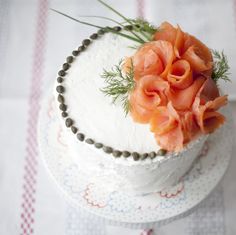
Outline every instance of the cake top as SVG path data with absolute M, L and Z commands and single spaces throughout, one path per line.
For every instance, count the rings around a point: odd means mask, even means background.
M 150 134 L 149 125 L 143 125 L 133 121 L 130 115 L 125 115 L 122 104 L 112 104 L 111 97 L 105 96 L 101 89 L 106 85 L 105 81 L 101 76 L 103 69 L 109 70 L 123 58 L 126 56 L 131 56 L 135 50 L 131 48 L 132 43 L 128 39 L 109 33 L 104 35 L 93 43 L 82 53 L 75 60 L 68 71 L 64 85 L 66 91 L 64 97 L 68 106 L 71 117 L 82 133 L 103 144 L 121 150 L 125 150 L 134 151 L 142 153 L 145 152 L 158 151 L 160 147 L 156 143 L 154 136 Z
M 110 27 L 93 26 L 100 28 L 100 33 L 111 32 L 90 45 L 91 39 L 84 40 L 82 46 L 74 52 L 75 56 L 80 55 L 67 73 L 67 80 L 64 86 L 57 87 L 58 92 L 68 91 L 65 96 L 70 116 L 66 121 L 66 125 L 70 127 L 74 123 L 79 125 L 82 132 L 93 137 L 86 141 L 94 145 L 94 140 L 115 148 L 120 155 L 120 150 L 128 150 L 138 152 L 154 151 L 163 148 L 171 152 L 179 152 L 189 143 L 200 136 L 213 132 L 224 123 L 225 117 L 219 112 L 219 108 L 227 104 L 227 95 L 220 96 L 217 84 L 218 79 L 228 80 L 228 71 L 229 67 L 224 53 L 210 50 L 206 45 L 193 36 L 183 31 L 179 26 L 175 27 L 167 22 L 162 23 L 158 28 L 143 20 L 128 19 L 104 2 L 99 0 L 104 5 L 124 19 L 128 25 L 123 25 L 124 29 L 118 26 Z M 92 25 L 92 24 L 71 18 L 81 23 Z M 94 39 L 98 37 L 97 33 L 89 38 Z M 66 75 L 63 69 L 58 75 Z M 84 134 L 79 133 L 82 140 Z

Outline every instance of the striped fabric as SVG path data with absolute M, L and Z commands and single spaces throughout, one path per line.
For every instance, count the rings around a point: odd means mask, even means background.
M 22 235 L 43 234 L 72 235 L 114 235 L 118 234 L 149 235 L 153 234 L 164 235 L 180 234 L 193 235 L 231 235 L 236 234 L 236 225 L 234 221 L 236 216 L 236 196 L 235 175 L 236 160 L 233 158 L 229 171 L 221 185 L 189 216 L 161 227 L 153 227 L 148 230 L 116 227 L 108 225 L 80 210 L 73 208 L 58 191 L 54 184 L 49 178 L 40 160 L 37 141 L 37 125 L 41 99 L 53 83 L 59 66 L 67 55 L 78 45 L 83 38 L 88 36 L 93 30 L 77 24 L 49 11 L 50 7 L 69 13 L 75 16 L 88 14 L 114 17 L 94 0 L 26 0 L 22 1 L 14 0 L 0 0 L 0 140 L 1 153 L 0 176 L 0 234 Z M 174 23 L 180 22 L 187 30 L 192 29 L 192 33 L 197 33 L 215 46 L 226 45 L 226 50 L 233 64 L 236 58 L 236 49 L 233 44 L 236 39 L 236 0 L 223 1 L 219 0 L 198 1 L 172 0 L 161 1 L 157 0 L 119 0 L 121 1 L 107 0 L 112 5 L 131 17 L 141 17 L 158 23 L 164 19 L 169 19 Z M 230 93 L 233 100 L 236 96 L 236 79 L 230 84 L 225 87 Z M 236 74 L 236 66 L 232 66 L 232 75 Z M 99 20 L 99 24 L 106 24 L 109 22 Z M 236 120 L 236 112 L 234 114 Z

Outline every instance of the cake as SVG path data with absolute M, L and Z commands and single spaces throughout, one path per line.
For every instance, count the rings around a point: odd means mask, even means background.
M 209 134 L 219 127 L 224 123 L 225 117 L 217 110 L 227 102 L 227 96 L 220 96 L 216 82 L 216 70 L 217 62 L 213 61 L 212 52 L 201 42 L 194 37 L 182 31 L 179 26 L 175 27 L 165 21 L 153 35 L 152 40 L 136 47 L 128 37 L 122 37 L 120 33 L 131 36 L 133 35 L 131 31 L 141 27 L 131 25 L 123 27 L 105 28 L 91 35 L 89 39 L 83 40 L 82 44 L 68 57 L 59 72 L 55 87 L 55 98 L 58 103 L 58 115 L 69 146 L 71 156 L 74 162 L 88 179 L 93 183 L 100 185 L 106 189 L 138 194 L 153 193 L 174 185 L 188 172 L 199 154 Z M 121 71 L 123 77 L 132 75 L 133 85 L 128 93 L 124 92 L 119 93 L 126 98 L 114 97 L 115 93 L 110 93 L 113 84 L 110 77 L 106 78 L 109 72 L 117 72 Z M 137 31 L 136 35 L 143 36 Z

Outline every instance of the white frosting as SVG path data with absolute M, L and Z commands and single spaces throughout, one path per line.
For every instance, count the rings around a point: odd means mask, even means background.
M 111 104 L 111 99 L 103 94 L 100 89 L 105 86 L 104 81 L 100 76 L 103 72 L 103 68 L 110 70 L 114 65 L 118 64 L 119 60 L 134 53 L 129 47 L 132 43 L 131 41 L 111 34 L 107 34 L 90 45 L 86 51 L 80 54 L 72 64 L 70 68 L 63 84 L 66 88 L 65 97 L 69 115 L 74 121 L 80 132 L 93 139 L 115 149 L 123 150 L 136 151 L 141 153 L 145 152 L 156 151 L 160 148 L 157 144 L 152 133 L 149 131 L 149 125 L 144 125 L 133 122 L 129 114 L 126 118 L 121 106 Z M 147 193 L 159 191 L 176 183 L 190 168 L 197 156 L 205 141 L 208 136 L 204 136 L 192 142 L 179 154 L 174 154 L 163 157 L 159 156 L 152 160 L 148 159 L 140 161 L 134 161 L 132 157 L 128 158 L 121 157 L 117 158 L 105 153 L 100 149 L 77 140 L 75 136 L 69 129 L 65 127 L 63 119 L 61 118 L 64 132 L 74 161 L 91 181 L 100 185 L 105 177 L 110 179 L 110 183 L 104 186 L 110 190 L 123 190 L 127 192 L 142 193 Z
M 88 47 L 84 53 L 81 53 L 73 63 L 66 78 L 65 88 L 66 88 L 65 98 L 69 108 L 69 114 L 79 128 L 81 132 L 97 141 L 120 150 L 127 150 L 141 152 L 149 152 L 154 150 L 156 151 L 160 148 L 157 144 L 153 135 L 149 129 L 149 125 L 138 124 L 132 121 L 130 115 L 125 116 L 124 112 L 121 105 L 117 105 L 111 104 L 111 98 L 104 95 L 100 90 L 105 86 L 104 79 L 100 77 L 104 69 L 110 70 L 113 66 L 118 64 L 121 59 L 134 53 L 134 50 L 129 47 L 133 44 L 130 40 L 111 34 L 107 34 L 97 40 Z
M 134 161 L 132 157 L 128 158 L 121 157 L 119 158 L 114 158 L 113 156 L 106 154 L 101 150 L 99 150 L 83 142 L 78 141 L 68 128 L 67 130 L 63 123 L 63 130 L 69 145 L 72 158 L 82 172 L 89 178 L 90 182 L 100 185 L 109 190 L 113 191 L 117 190 L 127 192 L 134 194 L 144 194 L 153 192 L 157 192 L 163 189 L 171 186 L 177 183 L 182 176 L 189 170 L 196 159 L 207 137 L 208 136 L 203 136 L 196 140 L 191 142 L 180 154 L 170 154 L 164 157 L 160 156 L 153 159 L 147 159 L 140 161 Z M 108 178 L 110 179 L 110 183 L 108 185 Z M 106 185 L 102 185 L 105 180 Z

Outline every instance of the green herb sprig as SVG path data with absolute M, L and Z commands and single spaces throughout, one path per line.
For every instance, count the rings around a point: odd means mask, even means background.
M 104 69 L 103 74 L 100 76 L 105 79 L 105 83 L 108 84 L 103 88 L 100 90 L 106 95 L 112 97 L 112 102 L 115 103 L 119 101 L 121 102 L 123 108 L 126 115 L 127 115 L 130 110 L 129 95 L 129 93 L 133 90 L 135 86 L 134 75 L 134 69 L 133 64 L 131 61 L 131 66 L 128 72 L 124 73 L 122 71 L 123 64 L 123 60 L 121 60 L 118 65 L 116 65 L 109 71 Z
M 212 79 L 217 83 L 219 79 L 221 79 L 225 81 L 230 81 L 229 75 L 230 75 L 229 71 L 230 67 L 229 67 L 227 58 L 223 51 L 220 52 L 215 50 L 212 50 L 212 51 L 214 62 L 212 75 Z
M 153 39 L 153 35 L 158 31 L 160 30 L 158 28 L 147 21 L 141 18 L 137 18 L 135 19 L 130 19 L 130 23 L 131 21 L 133 25 L 136 25 L 136 28 L 134 30 L 140 33 L 144 33 L 148 41 L 151 41 Z

